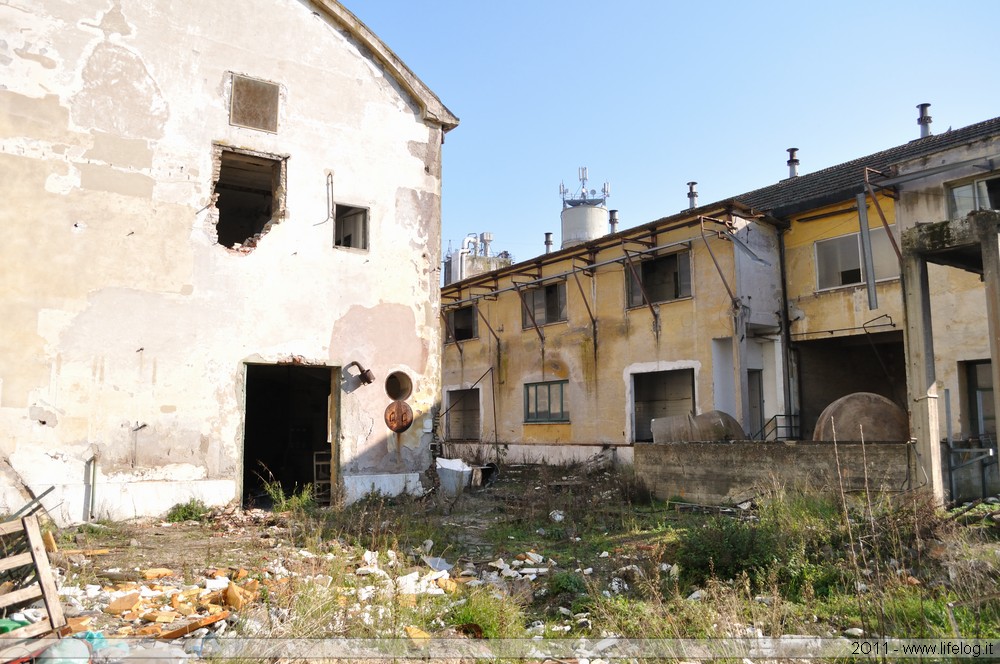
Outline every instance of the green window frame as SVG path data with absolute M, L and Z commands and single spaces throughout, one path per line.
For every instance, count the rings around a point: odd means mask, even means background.
M 524 419 L 525 423 L 550 422 L 569 422 L 570 417 L 567 399 L 567 389 L 568 381 L 547 381 L 549 382 L 528 383 L 524 384 Z

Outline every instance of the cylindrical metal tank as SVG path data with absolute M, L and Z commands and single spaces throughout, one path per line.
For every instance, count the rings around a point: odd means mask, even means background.
M 562 210 L 561 217 L 562 242 L 561 248 L 565 249 L 600 237 L 605 234 L 608 224 L 608 209 L 600 205 L 580 204 L 566 207 Z

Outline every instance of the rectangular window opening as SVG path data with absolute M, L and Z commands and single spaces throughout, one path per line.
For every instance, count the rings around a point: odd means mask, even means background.
M 638 307 L 646 304 L 643 300 L 643 290 L 651 303 L 664 302 L 684 298 L 691 297 L 690 251 L 683 251 L 644 260 L 634 265 L 641 281 L 641 288 L 632 270 L 626 265 L 626 270 L 628 289 L 628 307 Z
M 978 179 L 973 182 L 948 188 L 949 217 L 953 219 L 963 218 L 973 211 L 984 210 L 995 210 L 1000 209 L 1000 177 Z
M 530 383 L 524 385 L 524 421 L 528 423 L 551 422 L 570 422 L 567 388 L 569 381 L 552 381 L 550 382 Z
M 472 440 L 477 441 L 481 439 L 480 422 L 480 396 L 478 387 L 473 389 L 451 390 L 447 392 L 447 403 L 446 436 L 448 440 Z
M 346 205 L 336 204 L 335 209 L 334 221 L 335 227 L 335 237 L 334 242 L 335 246 L 366 250 L 368 249 L 368 209 Z
M 561 281 L 524 291 L 524 305 L 522 309 L 522 329 L 532 328 L 532 316 L 537 326 L 567 320 L 566 290 L 565 282 Z
M 448 323 L 447 337 L 446 342 L 452 342 L 473 339 L 478 337 L 478 319 L 476 310 L 474 306 L 469 305 L 448 310 L 446 316 Z
M 278 218 L 283 205 L 283 190 L 281 184 L 283 177 L 283 160 L 228 150 L 222 150 L 219 157 L 219 175 L 215 185 L 218 220 L 216 225 L 218 244 L 233 248 L 238 246 L 251 247 L 266 233 L 272 220 Z
M 863 283 L 865 278 L 863 268 L 860 238 L 859 232 L 815 242 L 815 255 L 818 291 Z M 880 227 L 870 229 L 870 236 L 876 281 L 898 278 L 900 273 L 898 260 L 885 228 Z
M 994 406 L 994 389 L 992 377 L 992 366 L 990 360 L 965 362 L 966 388 L 966 401 L 968 408 L 968 428 L 973 435 L 996 435 L 996 416 Z

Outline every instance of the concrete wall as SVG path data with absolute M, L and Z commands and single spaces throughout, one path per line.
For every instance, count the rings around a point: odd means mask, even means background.
M 663 500 L 678 496 L 688 502 L 711 505 L 734 504 L 753 497 L 777 485 L 790 488 L 807 486 L 839 496 L 841 474 L 845 491 L 854 492 L 865 489 L 865 460 L 867 460 L 867 485 L 873 490 L 895 491 L 911 487 L 908 483 L 914 476 L 913 454 L 908 444 L 868 444 L 839 444 L 835 450 L 832 442 L 706 442 L 637 444 L 634 448 L 634 464 L 638 476 Z
M 936 378 L 939 384 L 939 417 L 942 437 L 946 435 L 945 389 L 951 400 L 951 429 L 956 436 L 971 429 L 964 379 L 963 362 L 990 360 L 989 338 L 985 315 L 986 307 L 985 289 L 979 275 L 940 265 L 928 264 L 928 274 L 931 296 Z M 953 168 L 901 183 L 897 214 L 901 229 L 906 230 L 918 224 L 938 222 L 948 218 L 948 187 L 966 183 L 978 178 L 998 176 L 998 171 L 983 170 L 987 159 L 1000 157 L 1000 137 L 992 137 L 955 148 L 930 157 L 900 164 L 899 175 L 911 175 L 930 168 L 938 168 L 952 164 Z
M 87 461 L 98 454 L 96 515 L 117 518 L 156 513 L 195 496 L 217 504 L 240 496 L 246 363 L 303 363 L 338 368 L 356 360 L 376 374 L 376 384 L 363 386 L 347 372 L 334 391 L 330 441 L 342 472 L 360 485 L 385 474 L 418 472 L 427 467 L 431 408 L 439 401 L 440 341 L 438 302 L 442 123 L 428 120 L 428 98 L 414 96 L 415 76 L 380 56 L 385 47 L 339 21 L 321 6 L 295 0 L 247 0 L 238 7 L 192 0 L 170 3 L 47 0 L 29 7 L 0 6 L 0 58 L 5 72 L 0 97 L 0 221 L 3 225 L 0 366 L 0 511 L 12 511 L 51 484 L 58 489 L 45 501 L 64 522 L 82 519 L 88 510 Z M 214 191 L 220 145 L 287 158 L 284 211 L 252 250 L 237 251 L 216 243 Z M 232 72 L 279 84 L 280 104 L 277 134 L 229 125 L 229 100 Z M 328 181 L 336 201 L 370 209 L 369 251 L 334 247 Z M 396 440 L 382 422 L 388 399 L 382 383 L 391 371 L 404 371 L 413 382 L 414 427 Z

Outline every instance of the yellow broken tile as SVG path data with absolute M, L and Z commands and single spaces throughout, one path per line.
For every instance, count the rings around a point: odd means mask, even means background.
M 237 610 L 237 611 L 241 610 L 248 600 L 234 583 L 230 582 L 229 586 L 225 589 L 225 601 L 226 605 Z
M 192 615 L 197 612 L 192 605 L 185 603 L 179 603 L 173 607 L 176 612 L 184 616 L 188 616 Z
M 458 588 L 458 584 L 454 580 L 447 578 L 440 578 L 436 580 L 436 584 L 447 593 L 453 593 L 457 592 Z
M 407 635 L 413 643 L 420 646 L 424 646 L 428 644 L 430 640 L 430 634 L 415 626 L 405 626 L 405 631 Z
M 152 625 L 147 625 L 135 630 L 135 634 L 139 636 L 159 636 L 162 632 L 162 626 L 159 624 L 150 624 Z
M 172 611 L 150 611 L 142 616 L 142 619 L 148 622 L 163 623 L 170 623 L 180 618 L 182 614 Z
M 244 578 L 248 575 L 248 571 L 244 568 L 240 568 L 236 574 L 235 579 L 236 580 L 238 581 L 243 579 Z
M 58 547 L 54 537 L 51 532 L 45 532 L 42 536 L 43 541 L 46 552 L 51 553 L 58 551 Z
M 144 578 L 148 580 L 153 580 L 162 578 L 173 575 L 173 571 L 166 568 L 151 568 L 144 571 L 143 574 Z
M 134 592 L 123 596 L 111 602 L 104 610 L 107 613 L 114 615 L 120 615 L 135 609 L 141 604 L 141 598 L 139 592 Z
M 92 620 L 92 616 L 76 616 L 72 617 L 68 617 L 66 620 L 71 633 L 77 633 L 87 631 Z
M 0 586 L 0 596 L 8 593 L 15 589 L 16 585 L 11 581 L 4 581 Z
M 415 607 L 417 603 L 417 596 L 414 594 L 398 594 L 397 597 L 398 605 L 402 607 Z M 341 598 L 345 600 L 347 598 Z

